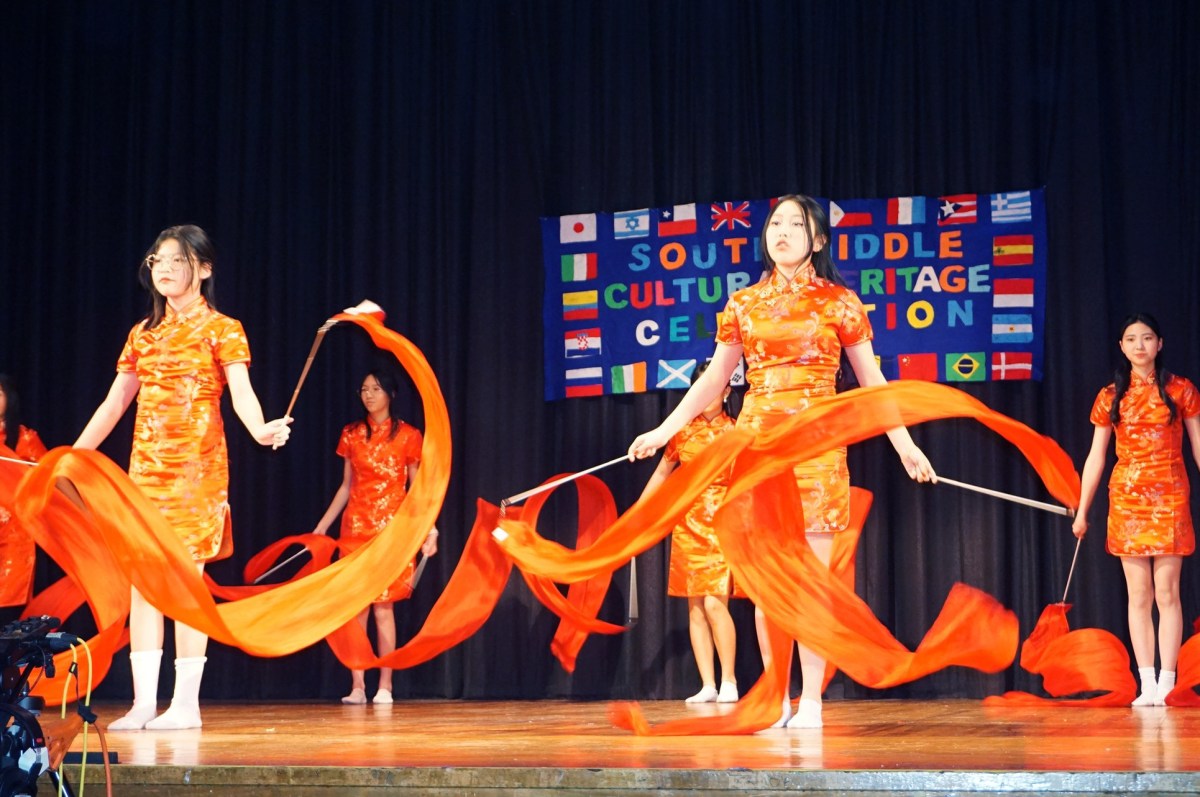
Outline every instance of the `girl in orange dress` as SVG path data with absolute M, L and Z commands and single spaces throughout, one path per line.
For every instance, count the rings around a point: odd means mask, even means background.
M 33 574 L 37 547 L 30 536 L 13 521 L 11 508 L 0 505 L 0 607 L 24 606 L 32 596 Z M 0 432 L 0 455 L 36 462 L 48 451 L 36 431 L 20 424 L 20 401 L 12 380 L 7 374 L 0 374 Z
M 257 443 L 279 447 L 288 441 L 290 417 L 266 422 L 247 373 L 251 355 L 241 323 L 216 311 L 213 302 L 214 248 L 204 231 L 192 224 L 162 230 L 140 265 L 140 278 L 151 298 L 150 314 L 132 328 L 117 364 L 117 374 L 108 393 L 74 445 L 93 450 L 109 435 L 136 395 L 138 403 L 130 462 L 130 477 L 161 511 L 202 570 L 205 562 L 227 556 L 232 552 L 228 502 L 228 461 L 219 399 L 228 383 L 235 412 Z M 131 664 L 135 699 L 129 713 L 108 725 L 108 730 L 173 729 L 201 727 L 198 696 L 205 660 L 207 635 L 176 621 L 175 689 L 169 709 L 156 718 L 157 690 L 163 643 L 163 615 L 133 588 L 130 615 Z
M 399 388 L 395 377 L 386 371 L 371 371 L 365 377 L 359 390 L 366 417 L 343 428 L 336 451 L 344 460 L 343 479 L 327 510 L 313 530 L 314 534 L 325 534 L 341 512 L 340 538 L 343 555 L 347 555 L 378 535 L 397 513 L 418 470 L 423 437 L 417 429 L 401 420 L 392 408 Z M 396 650 L 394 602 L 410 597 L 416 563 L 409 562 L 393 583 L 372 605 L 380 657 Z M 341 701 L 348 704 L 366 703 L 364 670 L 352 670 L 352 689 Z M 372 701 L 377 704 L 392 704 L 392 669 L 381 667 L 379 685 Z M 436 554 L 438 531 L 434 528 L 429 531 L 421 552 L 428 557 Z M 365 631 L 367 626 L 368 610 L 364 609 L 356 618 Z
M 1181 447 L 1185 430 L 1196 462 L 1200 466 L 1200 394 L 1191 381 L 1167 372 L 1160 357 L 1163 341 L 1157 321 L 1149 314 L 1134 314 L 1122 321 L 1118 342 L 1125 361 L 1115 372 L 1114 382 L 1099 392 L 1089 417 L 1096 430 L 1082 473 L 1080 505 L 1072 527 L 1076 537 L 1083 537 L 1088 529 L 1087 514 L 1098 488 L 1110 440 L 1115 432 L 1117 461 L 1109 480 L 1109 509 L 1107 521 L 1107 551 L 1121 558 L 1128 594 L 1128 624 L 1142 688 L 1133 706 L 1165 705 L 1165 698 L 1174 687 L 1183 626 L 1180 590 L 1181 558 L 1194 552 L 1195 544 L 1189 497 L 1190 489 Z M 1151 609 L 1156 602 L 1159 611 L 1158 650 L 1161 672 L 1155 678 L 1155 633 Z
M 769 215 L 760 238 L 765 273 L 761 282 L 732 294 L 722 314 L 710 367 L 692 386 L 677 408 L 655 429 L 638 437 L 629 448 L 630 457 L 643 458 L 652 455 L 720 392 L 744 355 L 749 386 L 737 425 L 764 433 L 785 419 L 807 408 L 816 398 L 833 395 L 843 353 L 862 386 L 886 384 L 871 346 L 872 330 L 860 299 L 844 282 L 829 253 L 830 229 L 825 211 L 810 196 L 782 196 Z M 849 520 L 849 484 L 844 447 L 795 466 L 794 474 L 801 493 L 807 540 L 821 560 L 828 563 L 833 547 L 833 536 L 846 528 Z M 790 702 L 785 697 L 781 721 L 794 728 L 821 728 L 821 693 L 825 664 L 822 658 L 798 644 L 803 682 L 798 711 L 792 718 Z M 937 479 L 932 467 L 903 426 L 887 433 L 909 476 L 920 481 Z
M 736 630 L 728 609 L 728 602 L 733 589 L 733 579 L 712 525 L 713 515 L 722 502 L 728 485 L 727 479 L 719 479 L 708 486 L 672 534 L 667 595 L 688 599 L 690 640 L 702 683 L 700 692 L 686 699 L 686 703 L 735 703 L 739 697 L 734 668 L 736 645 Z M 728 384 L 718 396 L 670 440 L 657 467 L 642 492 L 642 498 L 652 494 L 679 464 L 689 461 L 720 435 L 734 427 L 734 421 L 724 410 L 730 391 Z M 714 649 L 721 668 L 722 680 L 718 690 L 713 665 Z M 698 379 L 709 365 L 701 362 L 691 378 Z

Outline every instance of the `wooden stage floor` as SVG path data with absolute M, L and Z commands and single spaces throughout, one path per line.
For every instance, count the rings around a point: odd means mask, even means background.
M 1200 790 L 1200 709 L 985 708 L 979 701 L 827 701 L 823 731 L 768 730 L 752 736 L 645 738 L 611 727 L 605 702 L 552 702 L 408 701 L 381 707 L 319 703 L 203 705 L 205 727 L 191 731 L 128 732 L 107 734 L 109 749 L 120 757 L 113 769 L 116 795 L 350 795 L 409 794 L 470 796 L 581 795 L 780 795 L 800 790 L 824 794 L 1192 794 Z M 651 722 L 722 710 L 716 706 L 691 707 L 672 701 L 642 703 Z M 103 794 L 103 769 L 97 765 L 87 767 L 87 794 Z M 102 727 L 126 706 L 97 705 Z M 79 766 L 66 767 L 68 781 L 78 787 Z M 94 731 L 88 742 L 89 751 L 100 750 Z M 71 750 L 81 751 L 82 737 L 77 737 Z

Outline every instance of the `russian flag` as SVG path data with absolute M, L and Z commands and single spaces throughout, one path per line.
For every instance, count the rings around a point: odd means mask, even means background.
M 603 394 L 602 375 L 602 368 L 598 367 L 570 369 L 565 371 L 565 394 L 568 398 L 588 396 L 598 396 Z

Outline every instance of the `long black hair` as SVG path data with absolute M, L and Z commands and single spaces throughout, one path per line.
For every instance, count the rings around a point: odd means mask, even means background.
M 211 269 L 209 276 L 201 280 L 200 291 L 210 307 L 215 309 L 215 248 L 204 230 L 193 224 L 184 224 L 163 229 L 144 256 L 139 272 L 140 282 L 150 295 L 150 304 L 145 329 L 153 329 L 164 319 L 166 308 L 166 298 L 154 287 L 152 271 L 146 266 L 147 259 L 155 255 L 159 247 L 167 240 L 174 240 L 178 242 L 183 253 L 189 261 L 187 276 L 190 282 L 196 268 L 206 265 Z
M 399 391 L 399 381 L 392 371 L 384 369 L 372 369 L 363 376 L 363 383 L 368 378 L 373 376 L 379 385 L 389 396 L 389 415 L 391 422 L 391 428 L 388 439 L 394 439 L 399 430 L 401 422 L 398 412 L 396 399 Z M 364 407 L 364 417 L 362 422 L 365 426 L 367 440 L 371 437 L 370 413 Z
M 818 277 L 842 286 L 847 284 L 834 263 L 831 252 L 832 248 L 832 240 L 829 221 L 825 211 L 817 201 L 805 195 L 794 194 L 779 197 L 764 223 L 760 236 L 760 247 L 765 271 L 774 271 L 775 263 L 770 256 L 766 241 L 766 235 L 771 220 L 782 204 L 788 201 L 797 203 L 805 219 L 811 255 L 811 261 Z M 824 243 L 820 250 L 813 251 L 816 239 L 823 239 Z
M 5 425 L 4 444 L 15 451 L 19 437 L 20 425 L 20 401 L 13 380 L 9 375 L 0 373 L 0 389 L 4 394 L 6 399 L 5 410 L 1 419 Z
M 723 397 L 722 403 L 725 414 L 735 419 L 741 407 L 741 394 L 730 385 L 726 384 L 725 388 L 729 388 L 729 394 Z M 698 363 L 691 376 L 691 381 L 693 385 L 711 365 L 711 359 Z
M 1132 363 L 1127 357 L 1121 356 L 1121 362 L 1114 371 L 1115 394 L 1110 411 L 1110 418 L 1114 427 L 1120 420 L 1120 403 L 1128 389 L 1131 381 Z M 1159 394 L 1170 413 L 1170 422 L 1174 422 L 1177 411 L 1175 403 L 1167 393 L 1167 383 L 1172 376 L 1163 363 L 1161 351 L 1155 357 L 1154 366 Z M 1138 322 L 1146 325 L 1161 340 L 1162 336 L 1158 322 L 1153 316 L 1147 313 L 1133 313 L 1124 319 L 1119 328 L 1118 343 L 1122 340 L 1127 329 Z

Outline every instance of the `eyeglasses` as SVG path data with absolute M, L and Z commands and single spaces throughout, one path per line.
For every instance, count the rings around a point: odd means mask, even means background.
M 384 389 L 380 386 L 365 386 L 360 388 L 359 393 L 362 395 L 371 395 L 384 392 Z
M 168 258 L 162 258 L 155 256 L 149 256 L 143 261 L 142 266 L 150 271 L 154 271 L 156 268 L 166 270 L 175 273 L 182 271 L 189 263 L 188 259 L 185 255 L 179 254 Z

